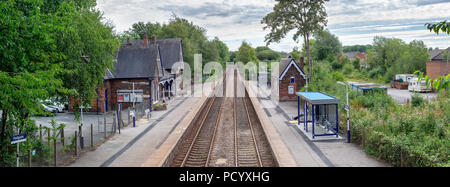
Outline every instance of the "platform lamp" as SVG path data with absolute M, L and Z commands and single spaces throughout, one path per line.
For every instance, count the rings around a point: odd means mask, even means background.
M 340 85 L 341 85 L 345 86 L 346 90 L 346 103 L 347 103 L 344 108 L 347 112 L 347 143 L 350 143 L 351 141 L 350 129 L 350 125 L 349 118 L 350 118 L 349 113 L 350 109 L 349 102 L 348 83 L 346 83 L 338 81 L 337 83 Z

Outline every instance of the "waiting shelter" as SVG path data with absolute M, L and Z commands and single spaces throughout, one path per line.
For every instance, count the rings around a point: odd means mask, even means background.
M 340 138 L 338 134 L 339 130 L 338 106 L 340 99 L 320 92 L 297 92 L 296 94 L 298 97 L 298 125 L 301 125 L 303 122 L 303 131 L 309 133 L 309 124 L 311 124 L 311 134 L 313 140 L 317 137 L 332 136 L 336 136 L 336 138 Z M 301 114 L 301 107 L 303 107 L 304 114 Z

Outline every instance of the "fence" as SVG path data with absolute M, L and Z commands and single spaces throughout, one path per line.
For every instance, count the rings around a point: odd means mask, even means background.
M 84 120 L 85 124 L 80 125 L 75 122 L 67 125 L 63 130 L 52 129 L 51 124 L 39 124 L 39 129 L 32 133 L 28 133 L 28 139 L 33 140 L 37 140 L 36 143 L 30 144 L 27 149 L 26 153 L 20 155 L 20 160 L 21 166 L 30 166 L 37 167 L 54 166 L 67 165 L 70 161 L 74 160 L 74 156 L 79 156 L 82 151 L 90 150 L 100 143 L 105 141 L 114 134 L 120 133 L 120 129 L 133 125 L 133 119 L 130 114 L 134 111 L 131 107 L 120 111 L 113 111 L 99 115 L 89 114 L 84 114 Z M 137 103 L 134 112 L 136 121 L 149 116 L 145 115 L 148 108 L 148 103 Z

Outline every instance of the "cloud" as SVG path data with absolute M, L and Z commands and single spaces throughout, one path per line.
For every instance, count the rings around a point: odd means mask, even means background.
M 417 5 L 420 6 L 435 4 L 446 3 L 450 2 L 449 0 L 421 0 L 417 2 Z
M 173 13 L 189 20 L 206 29 L 209 38 L 218 37 L 228 45 L 231 50 L 237 50 L 243 40 L 253 43 L 253 47 L 265 45 L 264 38 L 268 31 L 262 30 L 263 26 L 260 22 L 265 15 L 271 12 L 276 0 L 188 0 L 106 0 L 97 0 L 98 8 L 104 12 L 105 17 L 113 21 L 116 26 L 117 31 L 122 32 L 130 28 L 132 24 L 139 21 L 167 23 Z M 414 39 L 423 40 L 430 47 L 444 47 L 450 43 L 448 36 L 437 36 L 429 32 L 425 27 L 424 23 L 433 23 L 448 19 L 450 15 L 450 0 L 343 0 L 332 0 L 326 4 L 328 16 L 328 29 L 334 34 L 338 36 L 344 45 L 359 44 L 370 44 L 376 35 L 391 37 L 397 37 L 407 41 Z M 270 47 L 281 51 L 291 51 L 293 47 L 302 45 L 292 41 L 292 34 L 289 35 L 279 43 L 271 44 Z

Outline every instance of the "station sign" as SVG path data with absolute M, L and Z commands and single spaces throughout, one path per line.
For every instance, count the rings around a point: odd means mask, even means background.
M 344 109 L 347 111 L 351 110 L 350 109 L 350 106 L 349 105 L 345 105 Z
M 26 139 L 27 135 L 25 134 L 18 134 L 20 135 L 11 136 L 11 144 L 14 144 L 26 141 Z

